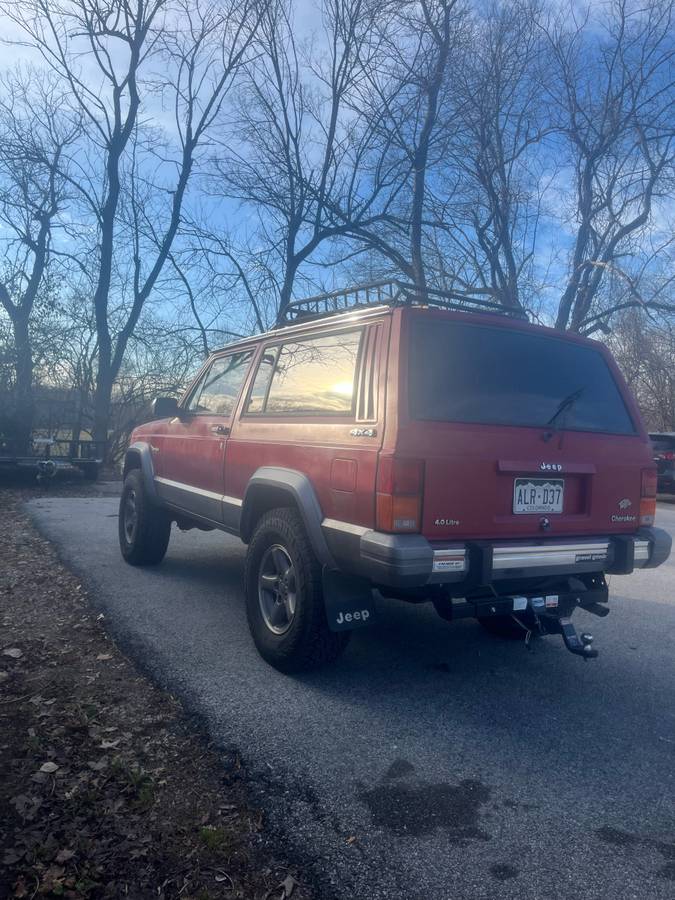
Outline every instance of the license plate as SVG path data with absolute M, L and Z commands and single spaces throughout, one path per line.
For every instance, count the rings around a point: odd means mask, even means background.
M 514 483 L 513 508 L 514 514 L 563 513 L 564 479 L 543 479 L 515 478 Z

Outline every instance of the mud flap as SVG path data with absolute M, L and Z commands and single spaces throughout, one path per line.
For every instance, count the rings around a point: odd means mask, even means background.
M 367 580 L 345 574 L 328 568 L 324 566 L 322 576 L 323 593 L 327 619 L 331 631 L 339 631 L 359 628 L 370 625 L 374 620 L 375 609 L 371 584 Z

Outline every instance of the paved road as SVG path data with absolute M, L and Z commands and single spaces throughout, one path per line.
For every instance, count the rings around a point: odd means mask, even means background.
M 131 569 L 120 560 L 116 538 L 115 499 L 42 499 L 29 504 L 36 521 L 93 590 L 112 630 L 129 651 L 204 718 L 223 745 L 237 745 L 258 782 L 269 817 L 299 857 L 323 874 L 325 896 L 375 900 L 462 900 L 466 898 L 603 898 L 674 898 L 675 887 L 675 565 L 613 580 L 613 613 L 604 621 L 580 613 L 577 620 L 595 633 L 600 659 L 586 663 L 566 652 L 556 637 L 539 642 L 533 651 L 489 637 L 474 622 L 444 623 L 430 609 L 391 603 L 381 608 L 381 624 L 355 636 L 344 658 L 332 669 L 293 679 L 278 674 L 259 659 L 248 636 L 240 587 L 243 555 L 240 543 L 218 533 L 174 533 L 166 561 L 156 570 Z M 660 523 L 675 533 L 675 508 L 660 504 Z

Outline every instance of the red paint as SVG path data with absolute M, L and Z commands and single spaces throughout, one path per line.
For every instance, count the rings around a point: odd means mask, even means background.
M 232 417 L 207 415 L 150 423 L 135 430 L 131 440 L 146 440 L 160 449 L 153 457 L 157 475 L 232 497 L 243 498 L 249 479 L 261 465 L 283 466 L 304 473 L 313 484 L 324 516 L 374 528 L 377 466 L 380 456 L 419 460 L 423 464 L 422 531 L 431 540 L 486 539 L 542 537 L 539 515 L 514 515 L 512 511 L 514 477 L 521 475 L 560 477 L 565 479 L 564 513 L 550 516 L 551 526 L 544 537 L 603 535 L 637 530 L 643 468 L 654 469 L 650 446 L 637 407 L 608 350 L 600 343 L 502 317 L 413 308 L 351 314 L 350 325 L 363 321 L 367 333 L 362 345 L 370 356 L 369 383 L 373 385 L 374 411 L 366 418 L 321 416 L 277 417 L 243 415 L 244 401 L 263 348 L 298 335 L 344 329 L 346 322 L 315 321 L 236 344 L 238 350 L 249 345 L 257 350 Z M 635 435 L 614 435 L 562 430 L 544 443 L 541 428 L 412 421 L 407 414 L 407 333 L 412 316 L 429 316 L 550 334 L 557 339 L 593 345 L 605 357 L 638 430 Z M 612 521 L 621 500 L 629 500 L 635 522 Z M 562 471 L 540 471 L 541 462 L 560 464 Z M 231 429 L 230 436 L 217 436 L 212 429 L 219 424 Z M 371 435 L 351 435 L 353 428 L 372 429 Z

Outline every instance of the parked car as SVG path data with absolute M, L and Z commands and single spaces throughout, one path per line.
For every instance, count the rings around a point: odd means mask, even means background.
M 666 432 L 662 433 L 649 433 L 652 444 L 654 460 L 657 467 L 657 491 L 665 493 L 675 493 L 675 432 Z
M 469 311 L 438 291 L 420 301 L 413 289 L 397 283 L 372 285 L 292 304 L 289 324 L 214 352 L 180 400 L 161 398 L 155 402 L 155 420 L 134 430 L 124 464 L 118 531 L 122 554 L 131 565 L 157 565 L 167 551 L 172 521 L 180 528 L 223 529 L 248 544 L 245 568 L 246 609 L 252 637 L 263 658 L 282 671 L 295 671 L 332 660 L 343 650 L 352 631 L 375 621 L 374 588 L 385 598 L 431 602 L 444 620 L 474 617 L 490 631 L 506 637 L 528 637 L 532 632 L 561 634 L 568 649 L 585 658 L 597 655 L 589 634 L 578 636 L 570 618 L 577 606 L 603 617 L 608 613 L 607 574 L 661 565 L 670 553 L 670 536 L 655 527 L 656 467 L 638 409 L 606 346 L 582 337 L 530 324 L 518 315 L 484 302 Z

